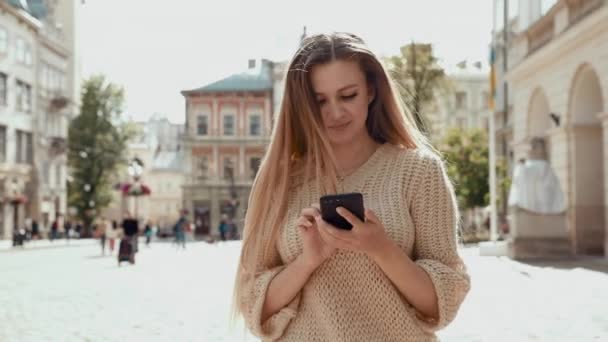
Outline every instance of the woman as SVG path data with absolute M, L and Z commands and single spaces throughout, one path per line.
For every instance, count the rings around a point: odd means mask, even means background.
M 336 33 L 306 38 L 290 64 L 286 78 L 284 96 L 270 145 L 252 189 L 245 221 L 244 241 L 235 287 L 236 312 L 243 315 L 250 330 L 264 340 L 306 341 L 436 341 L 435 332 L 453 320 L 470 287 L 469 277 L 457 252 L 456 231 L 459 217 L 453 190 L 440 159 L 415 126 L 410 114 L 406 112 L 383 66 L 360 38 L 350 34 Z M 351 231 L 341 231 L 323 221 L 315 204 L 321 195 L 336 193 L 359 192 L 363 194 L 366 208 L 364 222 L 359 220 L 346 210 L 339 211 L 354 226 Z

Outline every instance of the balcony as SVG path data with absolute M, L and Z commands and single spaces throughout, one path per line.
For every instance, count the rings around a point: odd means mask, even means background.
M 523 35 L 527 38 L 527 50 L 526 57 L 537 51 L 574 25 L 581 21 L 592 13 L 608 3 L 608 0 L 562 0 L 556 2 L 550 10 L 524 31 Z

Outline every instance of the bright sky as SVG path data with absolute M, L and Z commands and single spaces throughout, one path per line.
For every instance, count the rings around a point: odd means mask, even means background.
M 372 1 L 314 0 L 297 1 L 285 0 L 218 0 L 212 1 L 190 0 L 87 0 L 82 9 L 82 60 L 84 77 L 97 73 L 104 73 L 112 82 L 122 85 L 126 91 L 126 114 L 141 121 L 156 113 L 164 114 L 173 122 L 184 122 L 185 104 L 179 91 L 201 86 L 245 69 L 249 58 L 268 58 L 274 60 L 289 60 L 295 51 L 305 24 L 309 33 L 325 31 L 349 31 L 362 37 L 377 54 L 384 56 L 398 53 L 399 47 L 412 41 L 432 43 L 444 66 L 451 66 L 463 60 L 487 62 L 492 24 L 492 0 L 376 0 Z

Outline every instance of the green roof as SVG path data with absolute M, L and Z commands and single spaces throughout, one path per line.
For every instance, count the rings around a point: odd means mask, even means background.
M 196 89 L 185 91 L 182 93 L 217 92 L 251 91 L 262 91 L 271 90 L 273 87 L 273 83 L 271 77 L 271 66 L 268 62 L 262 61 L 261 67 L 248 70 L 248 71 L 232 75 Z

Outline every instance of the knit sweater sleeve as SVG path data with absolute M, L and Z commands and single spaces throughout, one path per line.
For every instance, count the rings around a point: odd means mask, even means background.
M 277 262 L 275 263 L 280 265 L 271 268 L 259 271 L 247 286 L 247 291 L 243 299 L 244 311 L 244 318 L 247 326 L 252 333 L 264 340 L 276 340 L 282 336 L 290 322 L 296 315 L 300 300 L 301 292 L 286 306 L 263 322 L 262 321 L 262 311 L 270 283 L 276 275 L 286 268 L 286 265 L 281 265 L 277 255 Z
M 416 316 L 422 328 L 430 332 L 434 332 L 448 325 L 455 317 L 459 308 L 470 288 L 470 280 L 464 264 L 457 251 L 457 233 L 459 218 L 459 213 L 455 198 L 453 187 L 445 171 L 442 161 L 437 156 L 424 156 L 423 161 L 423 172 L 419 173 L 412 205 L 412 217 L 415 228 L 414 260 L 430 277 L 437 295 L 439 312 L 438 320 L 428 319 L 416 312 Z

